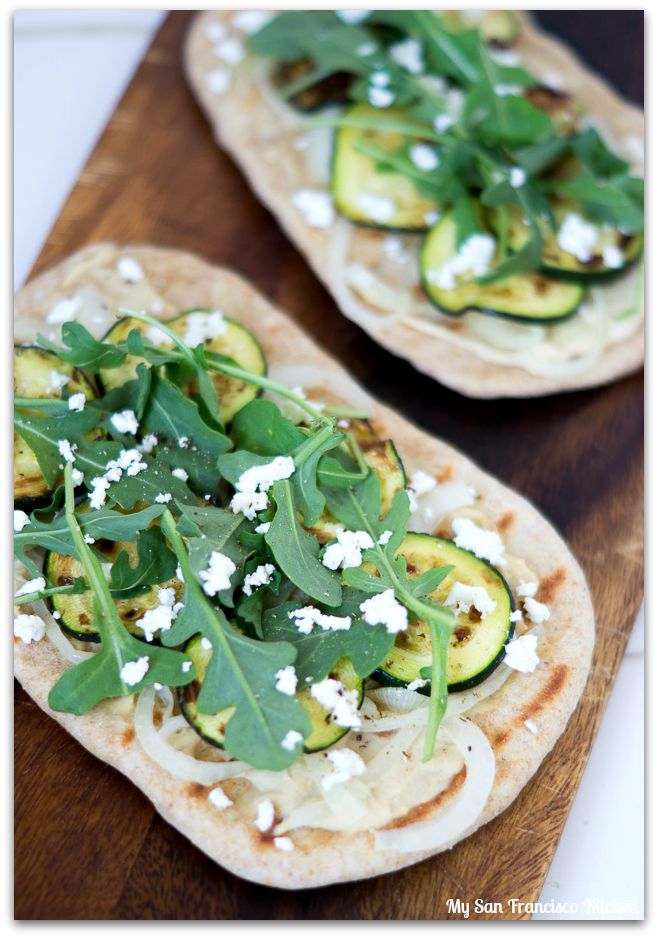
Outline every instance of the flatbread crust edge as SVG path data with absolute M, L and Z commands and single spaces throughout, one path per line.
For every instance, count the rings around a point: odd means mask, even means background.
M 528 781 L 561 734 L 585 686 L 594 643 L 594 613 L 584 573 L 557 532 L 532 504 L 480 469 L 458 450 L 418 429 L 394 411 L 371 399 L 372 420 L 378 431 L 391 436 L 407 465 L 438 473 L 447 471 L 473 485 L 481 497 L 481 506 L 503 531 L 510 552 L 525 558 L 541 579 L 539 597 L 549 603 L 552 612 L 541 647 L 541 664 L 533 674 L 512 676 L 503 688 L 468 713 L 487 735 L 496 753 L 497 769 L 494 785 L 484 811 L 464 837 L 505 810 Z M 293 852 L 281 852 L 251 824 L 235 817 L 235 811 L 219 811 L 208 800 L 206 787 L 176 780 L 146 757 L 135 737 L 131 720 L 103 704 L 81 718 L 48 709 L 47 693 L 68 664 L 46 639 L 30 646 L 15 639 L 15 669 L 18 680 L 35 702 L 96 756 L 119 770 L 141 789 L 164 818 L 219 864 L 245 879 L 280 888 L 295 889 L 370 877 L 405 867 L 434 854 L 433 850 L 402 854 L 376 851 L 372 833 L 340 834 L 308 829 Z M 52 304 L 91 280 L 91 273 L 114 272 L 118 258 L 127 254 L 140 262 L 151 285 L 178 310 L 199 307 L 220 308 L 255 332 L 271 364 L 304 362 L 319 371 L 338 372 L 363 395 L 341 366 L 313 343 L 300 328 L 234 273 L 212 266 L 191 254 L 162 248 L 131 246 L 121 249 L 108 243 L 87 247 L 32 281 L 18 294 L 16 302 L 17 333 L 23 342 L 36 334 Z M 114 286 L 106 295 L 111 304 L 131 304 L 131 287 L 107 276 Z M 535 719 L 539 731 L 535 736 L 523 725 L 526 719 Z
M 276 139 L 277 117 L 273 118 L 257 86 L 237 92 L 234 87 L 222 95 L 213 94 L 207 87 L 204 76 L 219 64 L 203 31 L 209 19 L 217 18 L 219 11 L 208 11 L 194 18 L 185 44 L 184 64 L 189 84 L 207 116 L 217 142 L 239 165 L 256 196 L 269 208 L 284 231 L 303 254 L 328 291 L 332 293 L 327 260 L 329 238 L 327 231 L 309 228 L 290 200 L 291 191 L 310 183 L 306 180 L 290 180 L 277 161 L 267 157 L 264 144 Z M 397 323 L 383 330 L 366 329 L 373 339 L 395 354 L 410 361 L 419 371 L 466 395 L 478 398 L 531 397 L 609 383 L 635 371 L 642 366 L 644 354 L 644 330 L 641 326 L 630 337 L 607 348 L 593 367 L 582 373 L 560 378 L 535 376 L 519 368 L 488 363 L 469 350 Z M 582 101 L 589 113 L 600 120 L 618 138 L 644 135 L 643 111 L 622 97 L 603 79 L 590 70 L 565 46 L 537 27 L 527 13 L 521 13 L 522 31 L 516 47 L 535 74 L 553 73 L 563 77 L 565 88 Z M 263 135 L 262 126 L 269 123 L 267 134 Z M 225 11 L 222 15 L 227 21 L 231 15 Z

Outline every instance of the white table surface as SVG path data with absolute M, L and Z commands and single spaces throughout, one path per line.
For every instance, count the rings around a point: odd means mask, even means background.
M 16 289 L 22 285 L 100 133 L 107 122 L 163 16 L 159 11 L 71 11 L 19 11 L 14 18 L 14 115 L 15 229 L 14 272 Z M 541 895 L 541 902 L 576 903 L 577 914 L 556 915 L 546 910 L 534 918 L 637 918 L 643 915 L 644 889 L 644 770 L 643 681 L 644 675 L 643 612 L 638 617 L 590 758 Z M 636 912 L 623 914 L 619 907 L 634 902 Z M 597 901 L 612 904 L 597 913 Z

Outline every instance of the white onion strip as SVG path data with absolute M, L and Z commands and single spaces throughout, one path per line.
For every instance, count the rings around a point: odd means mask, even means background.
M 147 687 L 139 695 L 136 706 L 134 720 L 136 735 L 146 754 L 157 764 L 175 778 L 210 785 L 246 773 L 251 767 L 240 761 L 218 762 L 202 761 L 178 750 L 164 739 L 154 725 L 154 712 L 155 692 L 152 687 Z
M 72 645 L 50 613 L 43 601 L 39 601 L 31 604 L 34 612 L 42 618 L 45 624 L 46 634 L 48 638 L 64 658 L 72 663 L 77 663 L 92 657 L 95 652 L 89 652 L 77 649 Z
M 443 721 L 442 730 L 449 734 L 457 746 L 465 762 L 467 773 L 465 782 L 455 797 L 431 820 L 417 823 L 402 828 L 378 831 L 375 835 L 375 845 L 378 850 L 404 853 L 447 848 L 456 842 L 478 819 L 489 797 L 495 776 L 495 757 L 488 738 L 475 724 L 462 716 Z

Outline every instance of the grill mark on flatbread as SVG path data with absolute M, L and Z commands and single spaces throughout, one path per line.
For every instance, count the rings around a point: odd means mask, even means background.
M 514 725 L 523 726 L 526 721 L 538 715 L 559 697 L 560 693 L 565 686 L 570 670 L 566 664 L 556 665 L 552 670 L 549 678 L 539 691 L 521 711 L 517 716 L 513 724 L 495 734 L 492 741 L 494 749 L 501 748 L 514 734 Z
M 460 771 L 453 777 L 448 787 L 438 794 L 434 798 L 413 807 L 403 815 L 395 819 L 382 830 L 398 829 L 423 820 L 436 809 L 440 807 L 451 797 L 457 794 L 465 782 L 467 775 L 467 770 L 465 764 Z
M 126 728 L 121 735 L 121 744 L 125 747 L 129 746 L 134 740 L 136 735 L 135 730 L 131 727 Z
M 514 512 L 508 511 L 502 515 L 496 523 L 498 530 L 502 533 L 507 533 L 511 529 L 515 522 L 516 518 Z
M 536 600 L 549 605 L 555 601 L 558 591 L 566 579 L 567 575 L 567 571 L 563 567 L 559 567 L 541 581 L 536 597 Z
M 193 799 L 197 799 L 207 797 L 210 786 L 204 786 L 203 784 L 196 782 L 192 782 L 187 785 L 184 791 L 187 796 Z

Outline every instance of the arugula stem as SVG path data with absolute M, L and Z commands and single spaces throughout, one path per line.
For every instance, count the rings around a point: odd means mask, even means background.
M 14 597 L 14 604 L 18 605 L 26 603 L 38 601 L 53 595 L 78 593 L 81 591 L 74 586 L 67 585 L 67 586 L 54 587 Z
M 14 407 L 17 409 L 28 409 L 49 410 L 67 412 L 69 411 L 68 401 L 55 398 L 36 398 L 14 397 Z

